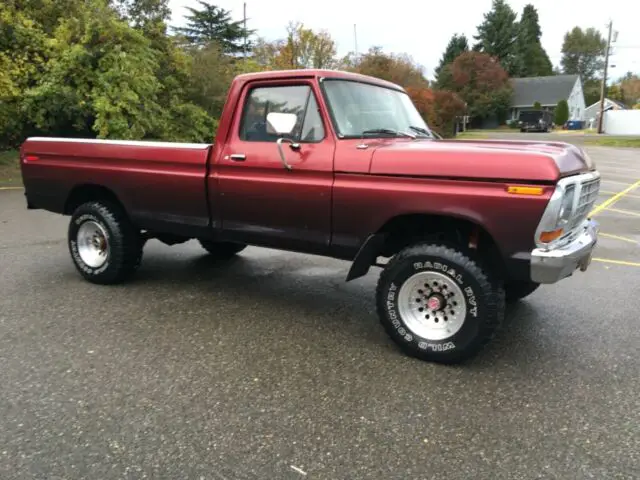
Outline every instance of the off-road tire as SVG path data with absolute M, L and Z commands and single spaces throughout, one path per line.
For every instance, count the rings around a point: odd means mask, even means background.
M 211 240 L 203 239 L 199 239 L 200 245 L 214 258 L 222 260 L 231 258 L 238 253 L 246 248 L 248 245 L 229 242 L 218 242 Z
M 124 212 L 119 206 L 106 201 L 95 201 L 82 204 L 72 214 L 68 229 L 68 246 L 75 267 L 84 278 L 90 282 L 105 285 L 122 283 L 129 279 L 140 266 L 142 259 L 144 242 L 139 232 L 131 223 Z M 108 254 L 105 263 L 97 267 L 92 267 L 83 261 L 78 250 L 78 232 L 83 224 L 90 221 L 96 223 L 105 231 L 108 248 Z
M 505 284 L 505 293 L 506 303 L 510 304 L 518 301 L 526 297 L 532 293 L 537 290 L 540 284 L 534 282 L 520 281 L 513 281 Z
M 467 255 L 453 248 L 437 244 L 425 243 L 418 243 L 404 249 L 392 258 L 382 272 L 377 285 L 376 300 L 379 319 L 392 340 L 408 355 L 427 361 L 448 364 L 456 364 L 472 358 L 491 340 L 502 323 L 505 310 L 505 296 L 501 281 L 492 277 L 490 272 L 482 268 Z M 403 284 L 416 274 L 421 272 L 434 272 L 446 275 L 459 287 L 466 310 L 466 314 L 458 331 L 449 337 L 441 340 L 428 339 L 420 336 L 410 329 L 400 313 L 398 303 Z

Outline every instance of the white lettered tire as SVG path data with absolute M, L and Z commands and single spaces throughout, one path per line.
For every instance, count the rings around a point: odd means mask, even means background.
M 68 244 L 70 253 L 75 266 L 82 276 L 88 281 L 98 284 L 113 284 L 125 281 L 136 271 L 141 262 L 144 244 L 138 231 L 132 226 L 121 208 L 108 202 L 95 201 L 80 205 L 72 214 L 68 230 Z
M 398 346 L 407 354 L 428 361 L 450 364 L 462 362 L 476 355 L 494 335 L 504 318 L 505 295 L 502 286 L 469 257 L 461 252 L 449 247 L 426 243 L 419 243 L 406 248 L 393 257 L 380 275 L 376 297 L 378 315 L 386 331 Z

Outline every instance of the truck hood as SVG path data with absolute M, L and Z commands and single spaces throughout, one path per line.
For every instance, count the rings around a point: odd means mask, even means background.
M 556 182 L 559 178 L 577 173 L 595 169 L 595 165 L 581 149 L 565 142 L 493 140 L 406 140 L 402 139 L 383 144 L 373 152 L 370 173 L 374 175 L 398 175 L 473 179 L 535 181 L 540 182 Z

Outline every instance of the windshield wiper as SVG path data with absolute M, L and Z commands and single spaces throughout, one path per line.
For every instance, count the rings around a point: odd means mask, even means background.
M 410 125 L 409 128 L 414 131 L 427 135 L 432 138 L 436 138 L 434 134 L 428 130 L 421 127 Z
M 414 139 L 417 137 L 411 133 L 384 128 L 378 128 L 376 129 L 371 129 L 363 131 L 361 135 L 376 134 L 385 134 L 398 136 L 402 136 Z

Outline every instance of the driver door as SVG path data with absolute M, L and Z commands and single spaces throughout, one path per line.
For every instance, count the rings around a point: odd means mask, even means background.
M 226 238 L 246 243 L 307 252 L 325 252 L 329 247 L 331 231 L 331 190 L 333 182 L 333 164 L 335 141 L 328 133 L 327 120 L 319 107 L 318 93 L 313 82 L 300 80 L 289 82 L 280 80 L 256 82 L 248 85 L 243 92 L 233 122 L 230 134 L 216 168 L 219 213 L 221 218 L 221 234 Z M 295 114 L 297 118 L 291 134 L 285 137 L 292 143 L 282 143 L 281 148 L 286 162 L 291 168 L 287 168 L 280 155 L 277 141 L 279 136 L 267 127 L 266 117 L 270 112 Z

